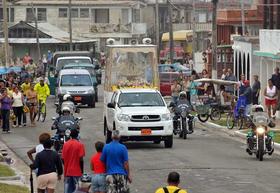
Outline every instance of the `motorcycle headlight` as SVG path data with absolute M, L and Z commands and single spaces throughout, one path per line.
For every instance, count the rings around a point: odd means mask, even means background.
M 65 132 L 65 135 L 68 137 L 70 137 L 71 132 L 68 128 Z
M 165 113 L 167 114 L 163 114 L 162 113 L 161 118 L 163 121 L 168 121 L 172 119 L 171 116 L 171 114 L 169 113 Z
M 130 119 L 129 115 L 122 114 L 118 114 L 117 117 L 118 120 L 120 121 L 129 122 L 130 120 Z
M 263 127 L 257 127 L 256 132 L 257 130 L 257 133 L 261 135 L 265 133 L 265 128 Z

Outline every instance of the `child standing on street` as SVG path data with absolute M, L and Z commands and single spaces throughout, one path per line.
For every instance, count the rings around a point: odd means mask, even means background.
M 99 141 L 95 143 L 95 146 L 97 153 L 93 155 L 90 162 L 91 164 L 91 168 L 93 172 L 92 181 L 92 189 L 93 193 L 105 193 L 106 191 L 106 170 L 105 165 L 100 159 L 104 145 L 104 143 Z

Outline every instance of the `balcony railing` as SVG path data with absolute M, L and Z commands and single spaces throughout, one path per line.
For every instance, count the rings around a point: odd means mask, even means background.
M 174 31 L 185 30 L 192 30 L 193 26 L 192 23 L 180 23 L 176 24 L 173 24 L 173 29 Z M 198 31 L 212 31 L 212 23 L 208 22 L 206 23 L 196 23 L 195 26 L 195 30 Z
M 147 25 L 144 23 L 132 23 L 124 25 L 125 24 L 119 24 L 101 23 L 95 23 L 90 25 L 90 32 L 95 33 L 122 33 L 141 34 L 146 34 L 147 32 Z

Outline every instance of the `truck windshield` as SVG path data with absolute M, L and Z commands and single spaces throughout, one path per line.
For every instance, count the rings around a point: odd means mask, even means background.
M 119 97 L 119 101 L 118 103 L 119 107 L 124 107 L 147 106 L 165 106 L 164 102 L 160 94 L 156 93 L 121 93 Z
M 62 75 L 61 82 L 60 86 L 92 86 L 92 81 L 90 76 L 88 75 L 75 75 L 71 74 L 73 75 Z
M 74 64 L 72 63 L 79 64 L 91 64 L 91 60 L 88 58 L 66 58 L 68 59 L 64 58 L 66 59 L 59 59 L 57 62 L 56 66 L 56 70 L 59 71 L 67 64 Z
M 136 52 L 125 50 L 118 50 L 113 53 L 113 58 L 111 74 L 111 85 L 114 85 L 118 87 L 134 86 L 151 85 L 152 85 L 154 76 L 153 73 L 153 66 L 152 66 L 154 62 L 154 53 L 152 52 L 134 51 Z

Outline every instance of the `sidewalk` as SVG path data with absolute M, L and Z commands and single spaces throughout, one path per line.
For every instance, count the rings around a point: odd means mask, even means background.
M 0 183 L 23 186 L 30 188 L 29 176 L 30 178 L 30 171 L 29 166 L 28 166 L 20 159 L 1 141 L 0 142 L 0 148 L 1 152 L 0 153 L 6 151 L 7 153 L 7 158 L 11 158 L 11 164 L 7 164 L 15 173 L 16 174 L 15 176 L 7 177 L 1 177 L 0 179 Z M 6 165 L 5 161 L 0 164 Z

